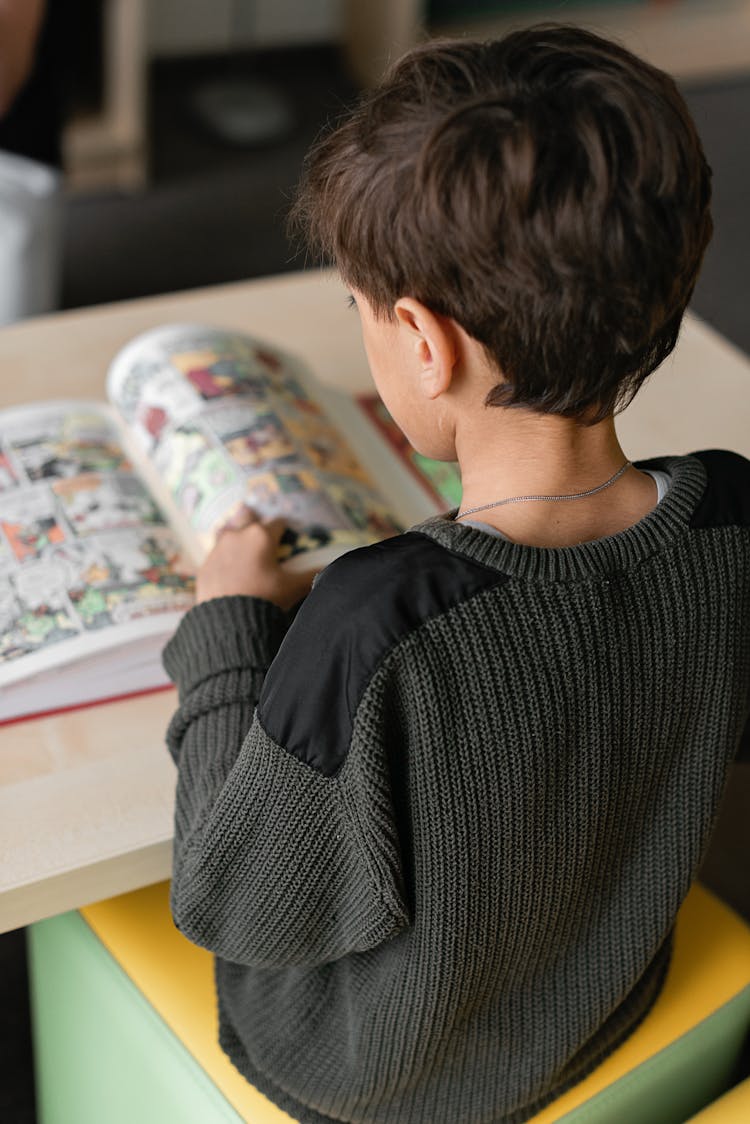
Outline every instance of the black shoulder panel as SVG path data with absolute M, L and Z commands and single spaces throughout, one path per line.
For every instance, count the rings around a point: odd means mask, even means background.
M 696 528 L 727 526 L 750 526 L 750 462 L 739 454 L 725 450 L 706 450 L 690 454 L 703 462 L 707 476 L 706 489 L 690 521 L 690 526 Z
M 443 613 L 478 592 L 507 581 L 509 576 L 443 547 L 423 533 L 410 532 L 346 554 L 325 569 L 301 607 L 266 676 L 258 707 L 258 718 L 269 735 L 292 754 L 325 775 L 333 775 L 345 760 L 357 707 L 378 664 L 399 641 L 430 618 Z

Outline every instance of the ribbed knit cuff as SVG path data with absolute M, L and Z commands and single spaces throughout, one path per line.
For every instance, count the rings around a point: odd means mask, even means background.
M 225 596 L 205 601 L 193 607 L 184 617 L 162 653 L 163 665 L 171 680 L 178 686 L 182 698 L 204 680 L 230 670 L 255 669 L 265 671 L 273 660 L 289 626 L 291 616 L 267 600 L 246 596 Z

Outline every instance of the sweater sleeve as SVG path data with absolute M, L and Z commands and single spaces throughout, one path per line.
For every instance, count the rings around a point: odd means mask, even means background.
M 373 743 L 379 740 L 371 719 L 367 726 L 367 749 L 334 774 L 317 769 L 268 732 L 257 708 L 267 671 L 280 646 L 285 653 L 275 679 L 288 680 L 284 670 L 290 660 L 311 698 L 331 689 L 329 659 L 325 684 L 316 680 L 317 654 L 309 648 L 305 619 L 318 619 L 318 596 L 312 591 L 282 643 L 288 622 L 272 604 L 251 598 L 224 598 L 199 605 L 186 616 L 164 654 L 165 667 L 180 689 L 180 705 L 168 732 L 168 745 L 178 767 L 172 899 L 174 923 L 190 940 L 233 962 L 265 968 L 322 963 L 371 948 L 396 935 L 409 923 L 401 892 L 396 840 L 384 768 L 371 771 Z M 286 711 L 306 701 L 282 690 L 266 703 L 264 715 L 275 730 Z M 346 677 L 347 651 L 336 658 L 336 640 L 329 635 L 322 642 L 342 677 Z M 318 745 L 327 739 L 325 719 L 309 732 Z M 364 756 L 369 761 L 366 779 L 354 761 Z

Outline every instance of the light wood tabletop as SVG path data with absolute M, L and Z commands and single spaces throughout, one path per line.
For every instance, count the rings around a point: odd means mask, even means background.
M 169 876 L 175 772 L 164 746 L 164 732 L 176 702 L 172 690 L 0 727 L 0 932 Z M 309 272 L 70 312 L 32 320 L 0 330 L 0 407 L 63 396 L 103 398 L 106 369 L 116 351 L 138 332 L 165 322 L 192 321 L 235 327 L 303 356 L 322 381 L 354 393 L 370 387 L 356 312 L 347 308 L 346 291 L 332 274 Z M 714 447 L 730 448 L 750 456 L 750 360 L 701 322 L 688 317 L 675 355 L 651 379 L 618 424 L 623 447 L 630 459 Z

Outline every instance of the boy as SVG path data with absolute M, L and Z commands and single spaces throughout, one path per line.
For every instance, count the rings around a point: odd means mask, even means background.
M 705 850 L 728 769 L 748 716 L 750 685 L 750 463 L 734 453 L 713 451 L 630 464 L 616 439 L 613 416 L 673 347 L 711 230 L 709 172 L 692 122 L 672 80 L 619 47 L 577 29 L 543 25 L 494 43 L 436 42 L 412 51 L 311 154 L 294 215 L 312 243 L 333 257 L 356 299 L 372 374 L 383 399 L 416 448 L 428 456 L 460 461 L 464 488 L 461 509 L 329 565 L 291 619 L 311 579 L 290 576 L 275 564 L 278 524 L 229 527 L 198 575 L 198 600 L 166 650 L 165 662 L 182 695 L 168 741 L 179 768 L 172 912 L 185 935 L 216 952 L 222 1047 L 247 1078 L 298 1121 L 374 1124 L 509 1124 L 526 1120 L 584 1076 L 631 1033 L 655 1000 L 668 968 L 671 928 Z

